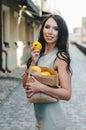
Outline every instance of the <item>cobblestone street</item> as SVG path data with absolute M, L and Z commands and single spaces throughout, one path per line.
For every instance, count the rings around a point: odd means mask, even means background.
M 0 75 L 0 102 L 0 130 L 34 130 L 34 125 L 35 121 L 33 109 L 33 104 L 27 102 L 25 93 L 21 83 L 21 78 L 25 69 L 26 68 L 19 68 L 18 70 L 14 70 L 14 74 L 13 72 L 10 74 L 4 74 Z M 86 56 L 79 51 L 74 45 L 70 45 L 70 53 L 72 61 L 71 64 L 73 70 L 72 83 L 72 96 L 71 100 L 67 102 L 65 101 L 61 101 L 63 107 L 65 112 L 68 117 L 68 126 L 66 130 L 86 130 L 86 90 Z M 7 91 L 4 91 L 5 89 Z M 10 85 L 10 90 L 9 88 Z M 7 93 L 7 97 L 6 95 Z M 4 87 L 4 90 L 3 89 Z

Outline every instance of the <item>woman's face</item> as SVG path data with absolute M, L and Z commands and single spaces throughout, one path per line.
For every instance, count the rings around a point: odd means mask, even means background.
M 58 38 L 58 26 L 56 22 L 53 18 L 49 18 L 45 23 L 43 30 L 43 36 L 47 44 L 48 43 L 52 43 L 56 44 L 56 42 Z

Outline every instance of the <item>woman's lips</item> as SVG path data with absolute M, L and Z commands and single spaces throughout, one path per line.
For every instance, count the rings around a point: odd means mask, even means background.
M 53 38 L 53 36 L 48 36 L 46 37 L 48 40 L 52 40 Z

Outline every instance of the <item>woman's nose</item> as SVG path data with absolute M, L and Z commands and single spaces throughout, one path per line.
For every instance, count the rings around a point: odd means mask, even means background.
M 51 30 L 50 28 L 48 31 L 49 34 L 52 34 L 53 32 L 52 28 Z

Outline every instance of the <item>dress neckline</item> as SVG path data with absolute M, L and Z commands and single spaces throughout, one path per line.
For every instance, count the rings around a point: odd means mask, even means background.
M 52 54 L 57 52 L 57 48 L 54 48 L 52 51 L 47 54 L 40 56 L 43 57 L 48 56 Z

